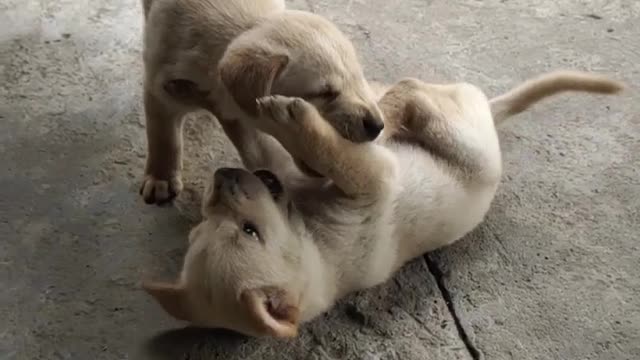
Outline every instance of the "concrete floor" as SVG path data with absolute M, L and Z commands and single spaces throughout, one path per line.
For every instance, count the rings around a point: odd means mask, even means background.
M 180 264 L 189 228 L 197 218 L 197 201 L 202 179 L 215 167 L 236 163 L 237 157 L 215 123 L 205 115 L 194 116 L 187 129 L 186 191 L 173 208 L 146 207 L 136 195 L 146 153 L 141 105 L 141 15 L 138 0 L 0 0 L 0 164 L 0 240 L 0 359 L 480 359 L 640 359 L 640 103 L 634 95 L 640 79 L 640 2 L 629 0 L 455 0 L 339 0 L 289 1 L 290 7 L 314 11 L 333 19 L 356 43 L 370 78 L 391 81 L 407 75 L 434 81 L 465 80 L 480 85 L 493 95 L 526 78 L 552 69 L 569 68 L 598 71 L 628 82 L 630 90 L 620 98 L 569 95 L 544 103 L 500 130 L 506 175 L 491 211 L 483 225 L 458 244 L 415 261 L 385 286 L 351 296 L 325 316 L 304 327 L 300 338 L 289 342 L 249 339 L 224 332 L 186 329 L 166 316 L 137 286 L 144 274 L 174 276 Z

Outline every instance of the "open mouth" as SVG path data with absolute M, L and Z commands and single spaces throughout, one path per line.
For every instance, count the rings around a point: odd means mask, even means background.
M 275 174 L 267 170 L 258 170 L 254 172 L 254 176 L 258 177 L 267 188 L 273 197 L 274 199 L 278 199 L 283 192 L 284 191 L 283 187 L 281 183 Z
M 249 179 L 251 176 L 246 170 L 233 168 L 221 168 L 216 171 L 215 175 L 214 192 L 217 194 L 227 191 L 233 198 L 237 195 L 243 195 L 247 198 L 252 198 L 252 194 L 257 190 L 258 183 Z M 268 170 L 262 169 L 254 171 L 253 175 L 258 178 L 270 193 L 272 197 L 277 201 L 284 192 L 282 184 L 276 175 Z

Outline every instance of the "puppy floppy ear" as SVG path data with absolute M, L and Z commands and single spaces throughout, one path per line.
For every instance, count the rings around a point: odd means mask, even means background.
M 271 287 L 243 291 L 241 295 L 241 301 L 246 308 L 251 319 L 260 333 L 280 338 L 291 338 L 296 336 L 298 329 L 299 309 L 297 300 L 289 293 L 281 288 Z
M 289 57 L 284 54 L 276 54 L 264 49 L 245 47 L 247 48 L 232 49 L 227 52 L 221 60 L 218 67 L 219 74 L 222 82 L 229 92 L 236 103 L 245 111 L 250 115 L 257 116 L 258 112 L 256 101 L 257 99 L 271 94 L 271 88 L 275 79 L 277 78 L 287 65 L 289 61 Z
M 142 286 L 144 290 L 154 298 L 168 314 L 179 320 L 186 321 L 191 321 L 186 291 L 183 285 L 179 284 L 175 284 L 154 282 L 143 282 Z

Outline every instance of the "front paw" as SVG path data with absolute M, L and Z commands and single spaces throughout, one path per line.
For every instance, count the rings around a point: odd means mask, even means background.
M 150 174 L 146 174 L 142 185 L 140 189 L 140 193 L 147 204 L 153 204 L 155 203 L 159 205 L 170 201 L 176 197 L 183 189 L 183 184 L 180 175 L 175 175 L 168 179 L 161 179 Z
M 314 113 L 317 110 L 311 104 L 300 98 L 276 95 L 263 97 L 257 100 L 257 104 L 260 116 L 265 120 L 269 120 L 279 125 L 292 125 L 299 124 Z

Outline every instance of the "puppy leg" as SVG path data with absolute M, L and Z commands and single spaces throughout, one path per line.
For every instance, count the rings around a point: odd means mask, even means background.
M 330 124 L 323 119 L 314 106 L 301 99 L 278 96 L 268 96 L 257 101 L 260 115 L 256 125 L 272 135 L 295 157 L 299 158 L 316 172 L 331 179 L 338 188 L 349 197 L 375 199 L 389 192 L 389 187 L 394 183 L 395 163 L 393 156 L 387 149 L 374 143 L 354 143 L 342 138 Z
M 182 132 L 183 116 L 186 112 L 185 108 L 168 104 L 154 95 L 149 90 L 145 89 L 144 96 L 148 152 L 145 170 L 145 177 L 140 192 L 147 204 L 155 203 L 160 204 L 168 201 L 175 197 L 184 187 L 181 180 L 182 160 Z
M 500 176 L 501 166 L 499 146 L 488 103 L 484 95 L 479 89 L 467 84 L 439 85 L 426 84 L 414 79 L 409 79 L 398 82 L 381 100 L 380 106 L 387 118 L 392 118 L 399 123 L 391 137 L 397 141 L 409 142 L 420 146 L 451 169 L 455 176 L 464 181 L 494 181 Z

